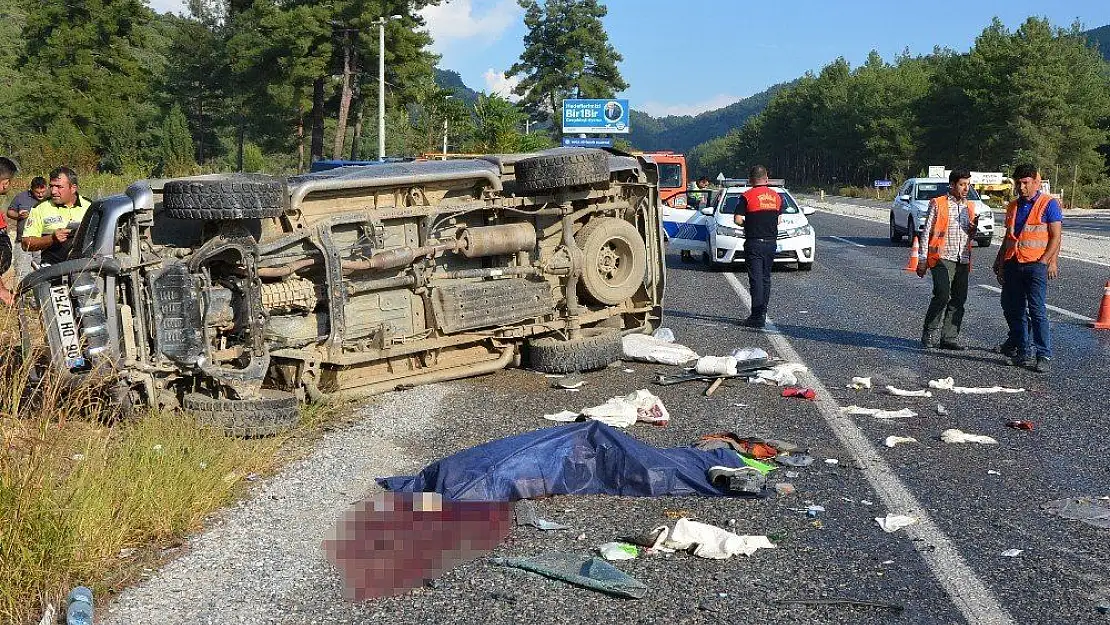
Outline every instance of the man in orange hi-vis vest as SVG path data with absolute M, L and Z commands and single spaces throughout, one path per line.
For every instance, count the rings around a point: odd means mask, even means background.
M 1062 212 L 1059 203 L 1049 195 L 1041 191 L 1041 177 L 1035 165 L 1025 164 L 1016 167 L 1013 177 L 1020 196 L 1006 207 L 1006 234 L 994 264 L 994 271 L 1002 288 L 1001 302 L 1009 330 L 1007 340 L 998 348 L 999 352 L 1011 358 L 1011 363 L 1045 373 L 1050 370 L 1052 355 L 1051 331 L 1046 309 L 1047 283 L 1058 276 L 1057 262 L 1062 240 Z
M 983 210 L 968 198 L 971 174 L 967 170 L 956 168 L 949 175 L 948 192 L 931 200 L 924 229 L 925 245 L 921 246 L 917 274 L 922 277 L 931 270 L 933 279 L 933 295 L 925 317 L 921 344 L 926 348 L 937 346 L 942 349 L 957 350 L 965 349 L 957 341 L 965 312 L 971 259 L 971 245 L 976 229 L 976 209 Z M 936 332 L 940 330 L 940 341 L 936 343 Z

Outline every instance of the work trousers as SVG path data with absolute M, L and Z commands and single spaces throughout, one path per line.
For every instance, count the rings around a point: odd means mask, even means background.
M 1005 262 L 1003 269 L 1003 280 L 1001 302 L 1009 331 L 1005 346 L 1017 348 L 1019 354 L 1036 356 L 1048 358 L 1052 358 L 1052 346 L 1051 331 L 1046 305 L 1048 276 L 1047 265 L 1041 262 L 1020 263 L 1012 259 Z M 1032 350 L 1030 350 L 1030 333 L 1032 337 Z
M 924 334 L 931 335 L 941 328 L 941 342 L 955 342 L 962 326 L 967 297 L 970 265 L 942 259 L 931 270 L 933 281 L 933 294 L 925 317 Z
M 745 258 L 749 279 L 749 286 L 751 297 L 751 319 L 765 321 L 771 288 L 771 273 L 776 251 L 776 241 L 772 239 L 746 239 L 744 245 Z

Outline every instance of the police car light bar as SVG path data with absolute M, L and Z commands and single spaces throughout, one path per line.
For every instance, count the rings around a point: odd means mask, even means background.
M 749 179 L 725 178 L 720 181 L 721 186 L 748 186 Z M 768 186 L 785 187 L 785 179 L 768 179 Z

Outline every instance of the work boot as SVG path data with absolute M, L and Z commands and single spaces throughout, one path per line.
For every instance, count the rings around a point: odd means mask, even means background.
M 1012 358 L 1018 355 L 1018 348 L 1004 343 L 994 348 L 994 352 L 999 354 L 1008 358 Z
M 1009 359 L 1009 364 L 1016 367 L 1033 368 L 1036 360 L 1021 353 L 1017 353 Z
M 765 319 L 753 317 L 749 317 L 742 322 L 742 325 L 745 327 L 759 329 L 763 329 L 766 323 Z
M 1033 364 L 1033 370 L 1039 373 L 1048 373 L 1051 369 L 1051 359 L 1043 356 L 1038 356 Z
M 922 335 L 921 342 L 922 347 L 928 349 L 937 345 L 936 340 L 932 332 L 928 331 L 924 331 Z

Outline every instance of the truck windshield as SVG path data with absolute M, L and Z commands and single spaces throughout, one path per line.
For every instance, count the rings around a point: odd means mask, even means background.
M 659 186 L 666 189 L 681 188 L 683 185 L 683 176 L 681 163 L 662 163 L 658 165 L 660 178 Z

